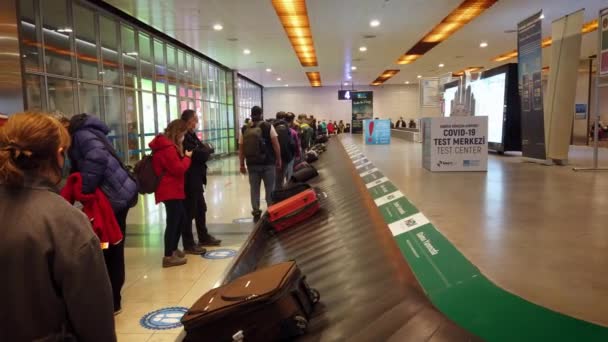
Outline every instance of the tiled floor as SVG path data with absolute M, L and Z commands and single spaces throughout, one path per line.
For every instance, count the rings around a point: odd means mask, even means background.
M 233 259 L 208 260 L 198 256 L 189 255 L 187 264 L 183 266 L 163 269 L 161 263 L 163 251 L 164 209 L 161 205 L 155 205 L 153 196 L 148 196 L 129 212 L 125 252 L 126 266 L 126 280 L 123 290 L 122 313 L 116 316 L 116 331 L 120 342 L 141 341 L 153 342 L 181 340 L 182 328 L 158 331 L 149 330 L 140 326 L 140 319 L 147 313 L 165 307 L 178 306 L 189 307 L 203 294 L 214 286 Z M 247 177 L 238 173 L 238 161 L 234 157 L 209 163 L 209 182 L 206 193 L 208 208 L 208 226 L 212 234 L 223 240 L 222 248 L 239 249 L 254 226 L 250 222 L 232 223 L 236 219 L 250 218 L 249 186 Z

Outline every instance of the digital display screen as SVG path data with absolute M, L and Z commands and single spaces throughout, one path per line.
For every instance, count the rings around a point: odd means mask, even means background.
M 502 144 L 503 142 L 503 129 L 505 106 L 506 73 L 502 73 L 497 75 L 479 80 L 471 84 L 473 94 L 475 94 L 476 101 L 475 108 L 475 116 L 488 116 L 488 142 Z
M 506 73 L 502 73 L 493 76 L 477 80 L 468 84 L 466 89 L 462 89 L 458 86 L 446 87 L 443 96 L 444 101 L 443 114 L 445 117 L 454 116 L 488 116 L 488 142 L 492 143 L 503 144 L 503 129 L 505 106 Z
M 349 90 L 339 90 L 338 93 L 338 100 L 351 100 L 353 91 Z

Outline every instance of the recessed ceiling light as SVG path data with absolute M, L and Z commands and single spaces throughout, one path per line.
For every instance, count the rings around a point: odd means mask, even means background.
M 348 85 L 348 82 L 344 82 L 343 85 L 346 86 Z
M 184 73 L 188 73 L 189 71 L 188 70 L 184 70 Z
M 544 19 L 545 17 L 544 13 L 543 12 L 540 16 L 540 19 Z
M 353 70 L 357 70 L 357 67 L 356 66 L 352 66 L 351 69 L 351 70 L 355 71 Z
M 275 80 L 280 81 L 282 80 L 282 79 L 280 77 Z
M 248 55 L 252 52 L 248 49 L 244 49 L 243 52 L 245 55 Z
M 407 81 L 403 83 L 407 84 L 411 84 L 410 83 L 409 81 Z
M 375 19 L 371 21 L 370 22 L 370 26 L 373 27 L 378 27 L 380 25 L 380 21 L 379 20 L 375 20 Z
M 359 51 L 363 52 L 367 51 L 367 47 L 363 46 L 361 46 L 360 48 L 359 46 Z
M 221 31 L 223 28 L 224 27 L 220 24 L 215 24 L 213 27 L 213 29 L 217 31 Z
M 443 68 L 445 65 L 442 63 L 441 62 L 438 66 L 439 68 Z
M 423 77 L 420 75 L 417 76 L 418 80 L 419 79 Z
M 267 67 L 266 72 L 272 72 L 272 69 L 268 68 Z
M 488 46 L 488 43 L 486 42 L 481 42 L 480 45 L 481 48 L 484 48 Z
M 349 76 L 346 77 L 350 80 L 351 78 L 352 80 L 352 76 L 349 75 Z
M 290 85 L 286 84 L 285 83 L 285 87 L 288 87 Z

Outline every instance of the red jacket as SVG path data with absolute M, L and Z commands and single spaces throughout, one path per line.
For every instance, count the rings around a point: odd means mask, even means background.
M 156 204 L 169 200 L 181 200 L 185 199 L 184 185 L 185 183 L 185 174 L 191 163 L 190 157 L 181 157 L 175 144 L 162 134 L 155 137 L 149 144 L 153 152 L 153 165 L 155 173 L 162 176 L 155 192 Z
M 108 243 L 114 245 L 119 243 L 123 239 L 123 235 L 117 222 L 111 205 L 105 194 L 102 192 L 98 186 L 92 194 L 82 194 L 82 177 L 80 173 L 73 173 L 68 178 L 66 184 L 59 194 L 72 204 L 76 201 L 81 202 L 83 206 L 83 210 L 91 222 L 93 230 L 99 238 L 103 248 L 107 248 Z

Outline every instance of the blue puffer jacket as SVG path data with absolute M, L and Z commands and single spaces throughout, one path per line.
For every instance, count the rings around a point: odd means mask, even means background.
M 101 120 L 92 116 L 81 116 L 82 120 L 75 125 L 73 119 L 70 128 L 72 136 L 72 145 L 69 150 L 69 156 L 73 166 L 73 171 L 81 172 L 83 183 L 83 193 L 93 193 L 98 186 L 108 198 L 115 212 L 126 209 L 137 194 L 137 185 L 123 168 L 118 160 L 107 150 L 106 145 L 100 139 L 101 135 L 105 139 L 110 130 Z M 109 141 L 105 142 L 110 145 Z

